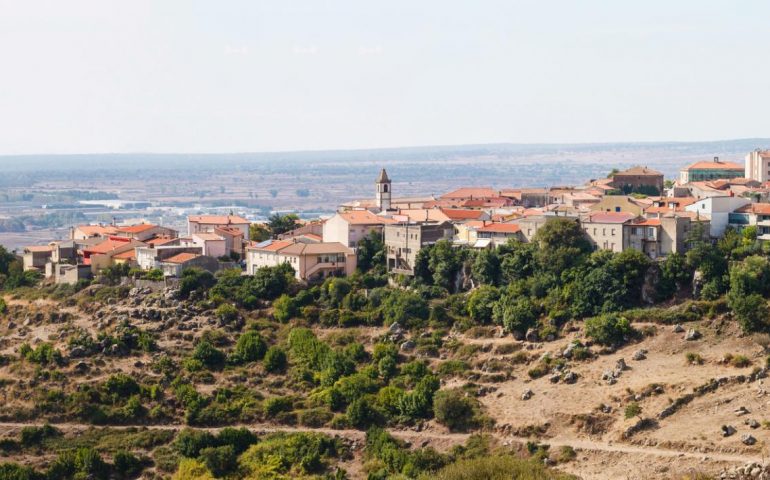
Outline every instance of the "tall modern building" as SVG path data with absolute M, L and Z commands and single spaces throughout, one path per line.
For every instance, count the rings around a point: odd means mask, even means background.
M 680 184 L 686 184 L 691 182 L 706 181 L 721 179 L 741 178 L 744 174 L 744 166 L 735 163 L 722 161 L 717 157 L 714 157 L 713 161 L 703 161 L 692 164 L 680 170 Z
M 764 150 L 756 149 L 745 156 L 745 177 L 751 179 L 761 182 L 765 182 L 770 180 L 770 150 Z

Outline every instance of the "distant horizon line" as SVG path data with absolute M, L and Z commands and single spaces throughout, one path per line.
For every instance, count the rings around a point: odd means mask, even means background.
M 0 153 L 0 158 L 10 158 L 44 156 L 87 156 L 108 155 L 113 156 L 146 155 L 150 156 L 181 155 L 208 156 L 213 155 L 255 155 L 288 154 L 339 153 L 410 150 L 450 149 L 457 148 L 502 147 L 571 147 L 629 145 L 647 145 L 654 146 L 698 144 L 710 144 L 748 142 L 765 142 L 770 148 L 770 137 L 749 137 L 715 140 L 702 140 L 618 141 L 586 142 L 505 142 L 472 143 L 462 144 L 436 144 L 347 148 L 330 148 L 286 150 L 220 151 L 194 152 L 176 151 L 171 152 L 145 151 L 117 152 L 117 151 L 66 153 Z

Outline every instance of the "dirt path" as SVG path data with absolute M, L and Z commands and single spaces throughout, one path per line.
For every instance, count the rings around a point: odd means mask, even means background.
M 713 452 L 687 452 L 656 447 L 640 446 L 621 443 L 598 441 L 588 439 L 565 437 L 554 437 L 543 441 L 553 447 L 569 446 L 578 451 L 617 453 L 672 458 L 688 458 L 720 462 L 735 463 L 762 462 L 762 458 L 758 455 L 729 454 Z M 402 430 L 388 429 L 394 437 L 419 445 L 418 442 L 428 442 L 432 445 L 448 447 L 465 443 L 471 433 L 447 433 L 443 432 Z M 275 433 L 313 432 L 342 437 L 357 441 L 365 441 L 366 432 L 358 430 L 339 430 L 328 428 L 312 428 L 270 425 L 266 424 L 245 424 L 231 426 L 237 428 L 245 427 L 258 434 Z M 52 425 L 66 433 L 75 433 L 94 428 L 108 428 L 118 430 L 134 429 L 178 430 L 188 427 L 184 425 L 155 425 L 151 426 L 141 425 L 101 426 L 87 424 L 67 423 L 52 423 Z M 40 423 L 26 423 L 0 422 L 0 430 L 9 431 L 31 426 L 40 426 Z M 502 442 L 525 443 L 531 439 L 522 437 L 506 436 L 495 433 L 490 433 Z M 193 427 L 202 430 L 216 432 L 226 427 Z

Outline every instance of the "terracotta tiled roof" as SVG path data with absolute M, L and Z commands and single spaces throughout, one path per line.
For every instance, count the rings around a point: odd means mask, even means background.
M 637 221 L 636 221 L 632 223 L 632 225 L 637 226 L 659 226 L 661 223 L 660 219 L 645 219 Z
M 177 238 L 168 236 L 156 236 L 150 239 L 144 241 L 151 246 L 158 246 L 173 242 L 177 240 Z
M 720 162 L 710 161 L 702 161 L 691 164 L 682 170 L 687 170 L 700 169 L 698 170 L 713 169 L 739 170 L 744 171 L 744 165 L 736 164 L 738 163 L 719 161 Z
M 485 212 L 478 210 L 454 209 L 443 208 L 439 210 L 445 215 L 452 221 L 473 220 L 477 220 L 484 216 Z
M 53 247 L 49 245 L 44 245 L 42 246 L 30 246 L 24 247 L 24 251 L 27 252 L 34 253 L 38 253 L 51 252 L 53 249 Z
M 296 242 L 280 250 L 280 254 L 299 255 L 326 254 L 338 253 L 347 254 L 345 255 L 354 253 L 353 250 L 338 242 L 312 243 L 308 243 Z
M 342 212 L 338 214 L 350 224 L 353 225 L 382 225 L 391 223 L 395 223 L 391 219 L 379 216 L 367 210 L 349 210 L 351 211 Z
M 188 253 L 181 253 L 177 254 L 162 261 L 166 263 L 182 264 L 201 256 L 200 254 Z
M 237 228 L 231 227 L 215 227 L 214 232 L 226 234 L 232 236 L 238 237 L 239 236 L 243 236 L 243 231 Z
M 663 173 L 649 168 L 645 166 L 635 166 L 625 170 L 617 173 L 616 175 L 629 175 L 638 176 L 642 175 L 651 176 L 663 176 Z
M 489 187 L 463 187 L 447 193 L 440 198 L 446 199 L 459 198 L 459 199 L 466 198 L 490 198 L 499 196 L 500 193 Z
M 122 226 L 117 227 L 117 232 L 132 233 L 140 233 L 157 227 L 156 225 L 150 224 L 138 224 L 140 225 Z
M 751 203 L 746 205 L 735 210 L 736 212 L 745 213 L 751 213 L 765 215 L 770 215 L 770 203 Z
M 494 223 L 485 226 L 479 229 L 478 232 L 504 233 L 516 233 L 521 230 L 520 226 L 516 224 L 504 223 Z
M 201 240 L 208 241 L 215 241 L 224 240 L 221 236 L 214 233 L 201 232 L 199 233 L 195 233 L 191 236 L 200 238 Z
M 115 259 L 136 260 L 135 249 L 131 249 L 117 254 L 112 257 Z
M 292 240 L 267 240 L 269 241 L 261 242 L 249 248 L 251 249 L 272 252 L 278 251 L 294 243 Z
M 249 220 L 237 215 L 198 215 L 196 216 L 189 216 L 188 220 L 195 223 L 214 225 L 243 224 L 250 224 Z
M 83 233 L 88 236 L 100 235 L 101 236 L 111 235 L 117 233 L 118 231 L 116 227 L 109 225 L 80 225 L 75 228 L 79 230 Z
M 103 254 L 111 252 L 118 248 L 123 247 L 133 241 L 131 239 L 116 237 L 110 237 L 102 242 L 92 246 L 91 246 L 84 250 L 90 253 Z

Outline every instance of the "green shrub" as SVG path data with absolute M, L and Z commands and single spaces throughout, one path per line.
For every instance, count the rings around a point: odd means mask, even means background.
M 207 367 L 213 369 L 221 368 L 225 362 L 226 356 L 222 351 L 215 348 L 213 344 L 206 340 L 201 340 L 196 346 L 193 352 L 192 359 L 197 360 Z
M 201 430 L 196 430 L 187 428 L 182 430 L 174 441 L 173 445 L 176 451 L 184 457 L 193 458 L 197 457 L 202 449 L 215 445 L 215 437 L 209 432 Z
M 293 402 L 291 398 L 287 397 L 273 397 L 265 401 L 263 407 L 265 415 L 270 418 L 277 416 L 279 413 L 292 411 L 293 407 Z
M 114 470 L 122 477 L 135 477 L 142 471 L 142 461 L 134 455 L 124 450 L 119 450 L 113 457 Z
M 626 318 L 613 314 L 606 314 L 596 317 L 590 318 L 585 320 L 585 335 L 601 345 L 616 345 L 624 343 L 637 333 Z
M 248 331 L 239 336 L 234 350 L 231 356 L 231 362 L 239 364 L 257 361 L 261 359 L 265 356 L 267 346 L 260 334 L 254 331 Z
M 223 303 L 217 307 L 216 312 L 215 312 L 220 321 L 221 325 L 225 325 L 229 324 L 237 319 L 239 314 L 238 309 L 234 305 L 227 303 Z
M 199 459 L 215 477 L 222 477 L 234 471 L 237 467 L 237 458 L 234 449 L 231 445 L 225 445 L 223 446 L 203 448 L 200 452 Z
M 506 455 L 496 455 L 466 460 L 460 460 L 445 467 L 436 472 L 426 473 L 421 476 L 419 480 L 509 480 L 513 479 L 520 480 L 568 480 L 577 478 L 569 475 L 550 470 L 543 466 L 543 463 L 532 460 L 525 460 Z
M 434 413 L 437 421 L 446 426 L 452 431 L 465 430 L 473 426 L 477 410 L 477 401 L 467 396 L 462 390 L 454 389 L 450 390 L 440 390 L 435 394 L 433 404 Z
M 45 366 L 54 365 L 61 365 L 63 362 L 63 358 L 59 350 L 57 350 L 49 343 L 41 343 L 34 349 L 26 343 L 21 345 L 19 352 L 21 356 L 28 361 Z
M 266 371 L 273 373 L 279 373 L 284 371 L 287 365 L 287 360 L 285 352 L 280 348 L 276 346 L 271 346 L 265 354 L 263 364 Z
M 701 355 L 697 353 L 693 352 L 687 352 L 685 355 L 687 363 L 691 365 L 701 365 L 705 362 L 704 361 Z

